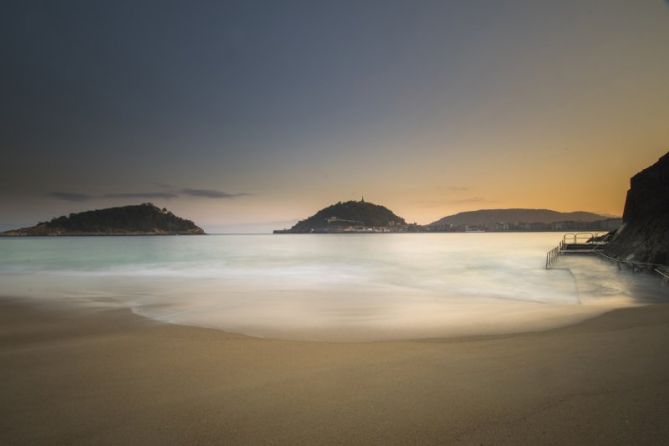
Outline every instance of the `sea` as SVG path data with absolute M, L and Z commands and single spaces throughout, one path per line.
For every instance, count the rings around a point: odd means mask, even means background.
M 550 329 L 574 323 L 614 309 L 669 300 L 669 289 L 656 276 L 630 272 L 598 257 L 561 257 L 553 269 L 545 270 L 545 255 L 563 238 L 561 233 L 421 233 L 413 234 L 326 234 L 94 237 L 0 238 L 0 296 L 102 308 L 126 308 L 138 315 L 163 322 L 211 328 L 263 338 L 337 342 L 383 341 L 493 335 Z

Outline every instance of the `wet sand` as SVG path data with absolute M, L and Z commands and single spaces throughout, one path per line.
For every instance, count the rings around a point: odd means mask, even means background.
M 669 305 L 655 305 L 614 311 L 576 325 L 544 332 L 492 337 L 369 343 L 317 343 L 264 340 L 207 329 L 164 324 L 141 318 L 124 309 L 95 309 L 3 298 L 0 302 L 0 445 L 237 444 L 384 444 L 531 444 L 668 444 L 669 433 Z

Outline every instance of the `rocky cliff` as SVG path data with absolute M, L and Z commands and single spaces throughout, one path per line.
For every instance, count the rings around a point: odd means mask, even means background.
M 176 216 L 165 208 L 161 209 L 151 203 L 111 208 L 83 212 L 55 218 L 47 222 L 40 223 L 32 227 L 17 229 L 4 232 L 2 236 L 59 236 L 100 235 L 197 235 L 204 234 L 203 230 L 190 221 Z
M 665 265 L 669 265 L 669 152 L 654 164 L 635 175 L 631 179 L 624 210 L 622 227 L 613 235 L 612 240 L 606 250 L 608 254 L 622 259 Z

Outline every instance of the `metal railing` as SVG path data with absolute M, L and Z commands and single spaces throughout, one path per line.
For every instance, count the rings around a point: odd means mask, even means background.
M 549 251 L 548 252 L 546 256 L 546 269 L 550 269 L 555 261 L 558 259 L 561 254 L 562 246 L 563 242 L 560 242 L 558 245 Z
M 585 233 L 565 233 L 562 240 L 557 246 L 549 251 L 546 256 L 546 269 L 550 269 L 560 256 L 564 254 L 580 254 L 595 253 L 601 250 L 607 243 L 597 240 L 598 234 L 590 231 Z
M 669 266 L 665 265 L 647 262 L 639 262 L 620 259 L 609 256 L 602 252 L 598 252 L 599 255 L 609 261 L 616 263 L 616 264 L 620 270 L 623 264 L 630 268 L 635 272 L 642 271 L 650 271 L 656 273 L 665 281 L 669 281 Z
M 591 243 L 593 239 L 597 237 L 596 233 L 592 232 L 581 232 L 577 233 L 565 233 L 563 236 L 563 244 L 582 244 Z
M 624 265 L 630 268 L 635 272 L 642 271 L 651 271 L 658 274 L 665 283 L 669 283 L 669 266 L 665 265 L 646 262 L 639 262 L 615 258 L 608 255 L 603 252 L 604 247 L 608 244 L 605 241 L 597 240 L 598 236 L 594 233 L 567 233 L 556 247 L 550 250 L 546 255 L 545 269 L 551 269 L 553 265 L 561 255 L 572 254 L 596 254 L 609 261 L 616 263 L 619 269 Z
M 669 275 L 667 272 L 663 271 L 659 268 L 655 268 L 654 271 L 660 275 L 665 283 L 669 282 Z

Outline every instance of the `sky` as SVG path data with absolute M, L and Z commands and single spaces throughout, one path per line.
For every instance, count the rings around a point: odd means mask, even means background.
M 210 232 L 262 232 L 289 226 L 334 202 L 361 198 L 384 205 L 410 222 L 427 223 L 457 212 L 476 209 L 520 207 L 621 214 L 630 177 L 669 150 L 669 4 L 663 0 L 636 0 L 300 1 L 23 1 L 4 1 L 0 25 L 0 230 L 27 225 L 71 212 L 150 201 L 193 220 Z

